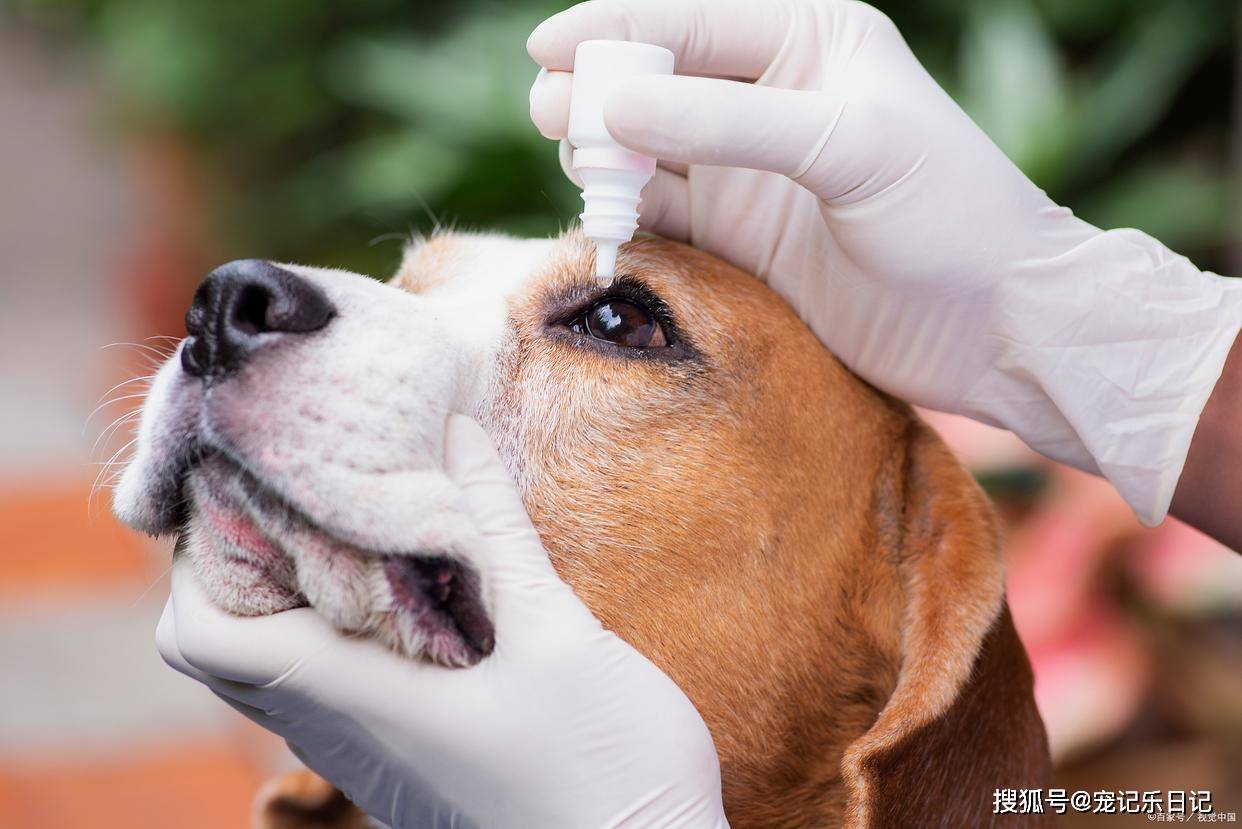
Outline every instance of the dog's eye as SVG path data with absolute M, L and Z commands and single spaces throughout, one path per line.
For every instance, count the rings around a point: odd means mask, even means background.
M 632 300 L 615 297 L 609 297 L 598 301 L 570 324 L 570 329 L 578 333 L 625 347 L 634 348 L 653 348 L 669 346 L 668 339 L 662 327 L 648 308 Z

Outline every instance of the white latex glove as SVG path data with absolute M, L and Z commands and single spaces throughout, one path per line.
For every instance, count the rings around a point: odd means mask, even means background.
M 1147 524 L 1158 523 L 1168 509 L 1195 427 L 1242 321 L 1241 285 L 1198 269 L 1138 230 L 1100 231 L 1053 203 L 1013 165 L 922 68 L 890 20 L 867 4 L 833 0 L 590 0 L 544 21 L 531 36 L 527 48 L 543 69 L 531 92 L 531 116 L 545 136 L 565 138 L 573 49 L 586 39 L 629 39 L 662 45 L 676 53 L 678 74 L 708 77 L 639 77 L 624 82 L 606 103 L 606 126 L 620 144 L 664 161 L 643 199 L 643 226 L 719 255 L 765 280 L 851 369 L 881 389 L 917 404 L 1008 428 L 1048 457 L 1106 476 Z
M 283 736 L 301 759 L 371 815 L 393 827 L 725 827 L 717 756 L 704 722 L 679 688 L 649 661 L 601 625 L 556 574 L 488 437 L 471 419 L 453 415 L 446 426 L 446 471 L 463 491 L 486 547 L 478 559 L 488 562 L 494 593 L 495 652 L 470 669 L 446 669 L 401 658 L 370 641 L 342 637 L 309 608 L 256 618 L 233 617 L 210 604 L 194 580 L 188 560 L 175 562 L 171 597 L 156 633 L 160 652 L 173 667 L 197 679 L 262 726 Z

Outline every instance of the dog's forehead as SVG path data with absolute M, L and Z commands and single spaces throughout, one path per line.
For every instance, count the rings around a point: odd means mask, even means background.
M 585 267 L 589 265 L 583 255 L 585 246 L 581 239 L 572 236 L 553 239 L 518 239 L 500 234 L 441 233 L 412 245 L 406 250 L 402 265 L 389 284 L 406 291 L 429 296 L 469 295 L 507 298 L 516 294 L 544 275 L 571 267 Z

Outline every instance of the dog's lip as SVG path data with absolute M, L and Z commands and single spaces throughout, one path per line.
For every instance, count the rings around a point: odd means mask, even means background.
M 410 614 L 415 624 L 419 624 L 429 639 L 440 637 L 458 638 L 473 652 L 462 656 L 472 665 L 490 654 L 494 647 L 494 627 L 483 606 L 478 575 L 469 566 L 456 559 L 443 556 L 386 555 L 384 569 L 392 589 L 395 604 Z
M 494 629 L 484 603 L 479 575 L 469 564 L 444 555 L 368 550 L 342 539 L 282 497 L 277 490 L 222 447 L 201 450 L 184 471 L 185 480 L 202 464 L 213 461 L 222 465 L 240 482 L 251 502 L 248 506 L 234 504 L 258 533 L 270 539 L 281 550 L 286 542 L 260 529 L 254 512 L 284 514 L 313 533 L 382 560 L 384 573 L 391 587 L 394 602 L 436 647 L 427 649 L 448 655 L 455 663 L 473 665 L 492 653 L 495 642 Z M 228 498 L 222 492 L 217 497 Z

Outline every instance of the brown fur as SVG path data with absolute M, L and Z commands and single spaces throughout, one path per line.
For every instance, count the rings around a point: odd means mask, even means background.
M 299 770 L 282 776 L 266 784 L 257 795 L 253 824 L 266 829 L 365 829 L 373 824 L 338 790 L 309 770 Z
M 583 239 L 570 235 L 551 264 L 511 301 L 512 338 L 502 357 L 491 410 L 475 413 L 498 441 L 558 571 L 600 619 L 669 674 L 695 703 L 713 735 L 721 762 L 726 813 L 735 827 L 990 826 L 993 788 L 1038 787 L 1047 781 L 1048 758 L 1043 729 L 1032 701 L 1030 670 L 1004 604 L 997 531 L 987 499 L 935 435 L 905 406 L 875 391 L 843 368 L 785 305 L 757 280 L 699 251 L 659 240 L 640 240 L 625 248 L 618 271 L 641 280 L 667 302 L 695 354 L 683 361 L 622 360 L 549 334 L 549 324 L 591 272 L 591 251 Z M 443 272 L 468 259 L 469 236 L 435 238 L 410 256 L 396 283 L 407 288 L 470 275 Z

